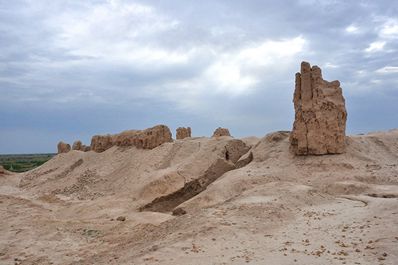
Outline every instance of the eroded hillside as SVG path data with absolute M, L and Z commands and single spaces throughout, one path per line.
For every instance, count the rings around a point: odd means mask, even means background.
M 187 138 L 164 144 L 152 150 L 138 149 L 134 147 L 113 147 L 101 153 L 74 151 L 59 155 L 35 170 L 22 174 L 1 175 L 0 206 L 2 217 L 0 243 L 0 262 L 23 264 L 262 264 L 353 264 L 393 264 L 398 258 L 398 130 L 388 132 L 348 137 L 346 154 L 322 156 L 295 156 L 289 149 L 289 132 L 272 133 L 259 140 L 250 138 L 243 141 L 229 137 L 211 138 Z

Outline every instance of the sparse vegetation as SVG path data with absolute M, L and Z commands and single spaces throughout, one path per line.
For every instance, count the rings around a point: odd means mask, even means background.
M 42 165 L 43 164 L 53 157 L 56 154 L 49 153 L 47 154 L 16 154 L 4 155 L 0 155 L 0 165 L 1 165 L 7 170 L 14 172 L 24 172 L 32 169 Z

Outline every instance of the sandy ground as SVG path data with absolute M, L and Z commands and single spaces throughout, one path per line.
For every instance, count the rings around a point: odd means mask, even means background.
M 166 144 L 152 150 L 123 149 L 113 148 L 101 154 L 91 152 L 85 153 L 76 151 L 57 156 L 39 168 L 24 174 L 0 175 L 0 264 L 388 264 L 398 264 L 398 130 L 384 132 L 348 137 L 347 153 L 340 155 L 296 157 L 289 152 L 288 132 L 277 132 L 260 139 L 253 138 L 241 139 L 247 144 L 245 148 L 230 138 L 215 139 L 193 138 Z M 228 156 L 250 148 L 254 161 L 243 167 L 234 169 L 237 164 Z M 177 208 L 185 215 L 171 215 Z M 197 183 L 205 184 L 205 189 L 197 189 Z M 124 217 L 125 221 L 118 221 L 117 217 Z M 152 208 L 144 208 L 148 205 L 157 206 Z

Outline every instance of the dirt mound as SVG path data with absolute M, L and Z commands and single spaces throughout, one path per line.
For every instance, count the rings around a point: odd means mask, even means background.
M 171 211 L 174 207 L 204 190 L 208 185 L 226 172 L 235 169 L 236 162 L 250 149 L 243 141 L 235 139 L 220 139 L 196 138 L 180 142 L 168 143 L 150 150 L 138 149 L 134 147 L 126 148 L 113 147 L 101 153 L 91 152 L 85 153 L 73 151 L 57 156 L 44 165 L 24 175 L 21 180 L 20 186 L 26 189 L 34 189 L 37 193 L 49 194 L 60 194 L 81 199 L 93 198 L 112 195 L 116 190 L 119 196 L 133 196 L 137 199 L 133 204 L 142 210 L 149 210 L 165 212 Z
M 181 205 L 188 212 L 200 208 L 223 203 L 249 189 L 257 189 L 266 183 L 278 181 L 287 182 L 293 181 L 306 185 L 310 182 L 313 189 L 323 193 L 334 194 L 364 194 L 372 188 L 372 184 L 398 184 L 398 131 L 392 131 L 387 133 L 352 136 L 348 138 L 347 153 L 338 155 L 320 156 L 309 157 L 297 156 L 289 152 L 289 132 L 277 132 L 266 135 L 246 155 L 252 154 L 252 162 L 244 167 L 228 172 L 209 186 L 206 191 Z
M 241 139 L 245 144 L 251 147 L 254 147 L 260 140 L 260 138 L 253 136 L 249 137 L 246 137 Z
M 153 149 L 113 146 L 102 153 L 74 151 L 60 154 L 31 172 L 0 176 L 0 208 L 2 215 L 0 226 L 0 263 L 46 264 L 193 264 L 270 264 L 387 264 L 394 264 L 398 257 L 396 215 L 398 211 L 398 129 L 390 132 L 347 137 L 346 153 L 337 155 L 315 156 L 297 156 L 290 152 L 289 132 L 274 132 L 260 139 L 252 138 L 241 140 L 228 137 L 210 138 L 187 138 L 182 141 L 165 143 Z

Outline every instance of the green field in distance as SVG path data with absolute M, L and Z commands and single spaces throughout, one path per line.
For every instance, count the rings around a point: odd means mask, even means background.
M 0 155 L 0 165 L 1 165 L 7 170 L 14 172 L 24 172 L 30 170 L 39 166 L 43 164 L 49 160 L 54 156 L 57 154 L 49 153 L 45 153 L 47 154 L 12 154 Z

